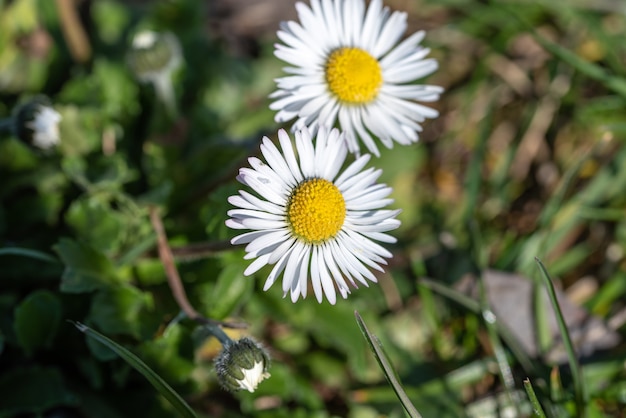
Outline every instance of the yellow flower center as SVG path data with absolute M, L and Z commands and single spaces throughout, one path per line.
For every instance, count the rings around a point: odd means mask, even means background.
M 309 243 L 321 243 L 333 237 L 341 230 L 346 214 L 345 201 L 339 189 L 331 182 L 324 179 L 315 178 L 305 181 L 296 187 L 290 197 L 287 206 L 287 218 L 295 235 Z
M 378 61 L 367 52 L 358 48 L 353 48 L 346 47 L 335 50 L 331 53 L 326 64 L 325 72 L 326 80 L 331 91 L 334 94 L 343 102 L 354 104 L 360 104 L 367 103 L 376 98 L 382 83 L 382 72 Z

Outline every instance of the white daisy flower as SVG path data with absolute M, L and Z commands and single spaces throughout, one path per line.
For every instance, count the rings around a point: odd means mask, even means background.
M 232 244 L 247 244 L 245 259 L 254 259 L 243 274 L 250 275 L 267 265 L 274 265 L 264 285 L 264 291 L 268 290 L 282 274 L 283 294 L 291 293 L 292 302 L 307 296 L 309 278 L 318 303 L 325 297 L 333 305 L 336 301 L 336 288 L 344 299 L 350 292 L 350 285 L 356 288 L 359 283 L 368 286 L 368 281 L 377 282 L 369 267 L 383 272 L 382 266 L 392 254 L 374 241 L 393 243 L 396 239 L 385 233 L 401 225 L 394 217 L 401 211 L 380 209 L 393 202 L 387 197 L 393 189 L 375 182 L 383 171 L 372 168 L 362 170 L 371 157 L 368 153 L 360 156 L 342 171 L 348 152 L 343 135 L 336 129 L 319 128 L 314 145 L 308 129 L 295 132 L 295 153 L 289 136 L 283 129 L 278 132 L 281 151 L 266 136 L 262 140 L 261 151 L 266 163 L 255 157 L 249 158 L 250 168 L 242 168 L 237 179 L 257 194 L 241 190 L 238 195 L 229 197 L 229 202 L 238 208 L 229 211 L 226 225 L 231 228 L 252 230 L 232 239 Z
M 291 65 L 283 70 L 291 75 L 276 80 L 278 89 L 270 97 L 276 99 L 269 107 L 278 111 L 274 119 L 281 123 L 295 119 L 293 130 L 307 126 L 313 131 L 318 127 L 339 125 L 346 135 L 350 152 L 359 153 L 359 138 L 371 153 L 380 156 L 374 138 L 378 138 L 387 148 L 391 148 L 394 142 L 404 145 L 416 143 L 423 120 L 438 117 L 437 111 L 416 102 L 434 102 L 444 90 L 439 86 L 412 84 L 417 80 L 434 72 L 438 66 L 434 59 L 425 59 L 430 50 L 419 45 L 426 33 L 420 31 L 399 42 L 407 27 L 407 14 L 403 12 L 390 12 L 387 7 L 383 8 L 381 0 L 372 0 L 367 9 L 363 0 L 311 0 L 310 8 L 301 2 L 296 4 L 300 22 L 281 22 L 281 29 L 277 34 L 284 44 L 276 44 L 275 56 Z

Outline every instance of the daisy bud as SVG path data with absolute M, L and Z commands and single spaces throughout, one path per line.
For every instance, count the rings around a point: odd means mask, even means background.
M 177 38 L 171 33 L 160 33 L 148 30 L 144 30 L 136 34 L 133 38 L 127 59 L 129 66 L 139 81 L 143 83 L 152 83 L 160 100 L 164 102 L 171 114 L 175 116 L 177 112 L 174 101 L 174 93 L 171 79 L 172 73 L 182 65 L 182 56 L 180 44 Z
M 58 125 L 61 120 L 61 115 L 53 109 L 50 100 L 46 97 L 40 95 L 17 107 L 13 114 L 13 131 L 16 137 L 28 145 L 41 150 L 49 150 L 56 146 L 60 141 L 59 129 Z
M 248 337 L 245 337 L 236 341 L 230 341 L 225 344 L 222 351 L 215 361 L 215 367 L 220 384 L 227 390 L 231 391 L 246 390 L 252 393 L 255 391 L 259 383 L 270 376 L 268 372 L 270 361 L 269 355 L 261 345 Z

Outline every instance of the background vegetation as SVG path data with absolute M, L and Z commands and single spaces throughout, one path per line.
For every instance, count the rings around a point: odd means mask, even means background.
M 275 138 L 277 128 L 267 100 L 283 64 L 272 56 L 278 20 L 296 18 L 292 1 L 123 1 L 0 0 L 0 116 L 8 118 L 16 105 L 35 93 L 47 94 L 63 117 L 61 147 L 50 156 L 35 152 L 8 134 L 0 139 L 0 416 L 91 417 L 176 416 L 169 404 L 142 376 L 106 347 L 80 333 L 68 320 L 82 322 L 128 348 L 177 390 L 201 417 L 400 417 L 405 414 L 355 322 L 355 309 L 380 340 L 414 406 L 426 417 L 530 416 L 532 412 L 522 381 L 529 377 L 547 416 L 626 417 L 626 353 L 622 340 L 626 330 L 626 210 L 626 3 L 619 0 L 387 0 L 386 5 L 409 13 L 410 31 L 428 30 L 426 41 L 441 69 L 426 81 L 447 89 L 437 106 L 442 116 L 426 123 L 420 144 L 385 151 L 372 164 L 384 169 L 383 180 L 394 187 L 395 207 L 403 209 L 392 262 L 378 285 L 360 289 L 335 306 L 309 299 L 294 304 L 283 298 L 279 286 L 263 293 L 263 270 L 254 278 L 243 277 L 243 250 L 227 244 L 233 233 L 225 227 L 227 197 L 237 192 L 236 171 L 257 151 L 262 134 Z M 272 353 L 271 376 L 253 393 L 227 393 L 218 386 L 211 361 L 221 347 L 212 339 L 199 338 L 191 321 L 174 321 L 179 313 L 156 251 L 156 238 L 147 212 L 150 205 L 158 206 L 192 304 L 207 317 L 247 322 L 247 329 L 228 332 L 252 335 Z M 137 83 L 126 62 L 131 35 L 144 28 L 175 33 L 182 45 L 184 64 L 172 77 L 181 117 L 171 119 L 150 85 Z M 584 403 L 578 405 L 568 357 L 544 291 L 537 256 L 553 278 L 582 364 Z M 78 26 L 59 11 L 76 6 Z M 86 39 L 71 31 L 83 27 Z

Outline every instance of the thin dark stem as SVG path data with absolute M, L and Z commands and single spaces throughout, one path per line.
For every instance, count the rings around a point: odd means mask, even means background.
M 221 327 L 234 328 L 245 328 L 247 324 L 237 323 L 230 323 L 218 321 L 206 318 L 199 314 L 191 304 L 188 299 L 178 271 L 176 267 L 171 249 L 168 243 L 167 238 L 162 221 L 158 214 L 157 207 L 150 207 L 150 218 L 157 237 L 157 244 L 159 256 L 164 267 L 169 286 L 176 302 L 187 317 L 198 323 L 211 327 L 217 328 Z
M 0 120 L 0 133 L 5 133 L 9 134 L 13 133 L 14 122 L 13 118 L 10 117 L 5 119 Z

